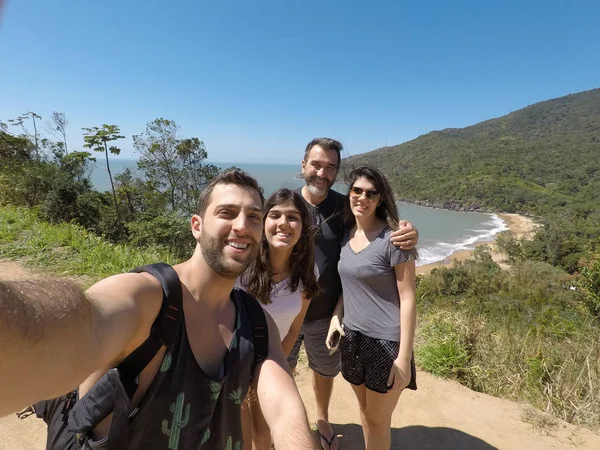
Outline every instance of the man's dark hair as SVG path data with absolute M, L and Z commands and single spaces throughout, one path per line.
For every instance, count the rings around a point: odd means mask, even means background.
M 343 145 L 339 141 L 329 138 L 316 138 L 311 141 L 307 145 L 305 150 L 304 161 L 308 161 L 308 157 L 311 150 L 315 145 L 318 145 L 327 151 L 333 150 L 337 153 L 338 159 L 337 164 L 337 168 L 341 167 L 340 166 L 341 160 L 341 152 L 343 149 Z
M 212 179 L 201 192 L 197 205 L 196 214 L 203 217 L 211 198 L 211 194 L 216 186 L 221 184 L 230 185 L 235 185 L 255 190 L 259 194 L 261 201 L 261 208 L 264 204 L 264 197 L 263 190 L 255 179 L 240 169 L 235 168 L 224 171 Z

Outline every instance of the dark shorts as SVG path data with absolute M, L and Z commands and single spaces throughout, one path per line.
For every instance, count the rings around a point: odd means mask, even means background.
M 39 402 L 34 405 L 36 416 L 46 422 L 47 426 L 47 432 L 46 449 L 77 450 L 82 449 L 82 444 L 77 438 L 76 432 L 69 429 L 69 425 L 66 417 L 63 412 L 66 410 L 69 398 L 72 400 L 77 397 L 75 393 L 70 393 L 59 397 L 49 400 Z M 86 450 L 90 447 L 83 447 Z
M 303 341 L 308 359 L 309 367 L 322 376 L 328 378 L 333 378 L 339 374 L 340 370 L 340 351 L 336 352 L 331 355 L 326 345 L 326 340 L 329 329 L 330 319 L 321 319 L 313 321 L 305 321 L 299 336 L 288 357 L 288 363 L 292 370 L 296 367 L 300 348 Z
M 360 385 L 365 384 L 366 388 L 376 392 L 384 394 L 390 389 L 387 383 L 393 363 L 399 352 L 399 342 L 373 338 L 345 327 L 345 334 L 340 341 L 341 365 L 342 376 L 352 385 Z M 406 389 L 417 390 L 414 356 L 411 360 L 411 379 Z

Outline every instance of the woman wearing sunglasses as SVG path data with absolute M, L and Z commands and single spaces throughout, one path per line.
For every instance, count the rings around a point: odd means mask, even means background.
M 343 289 L 343 300 L 339 302 L 333 317 L 327 339 L 327 346 L 335 351 L 340 335 L 341 368 L 344 378 L 351 384 L 359 402 L 365 447 L 371 449 L 389 450 L 391 446 L 391 418 L 403 388 L 416 389 L 415 370 L 412 351 L 416 320 L 415 283 L 415 266 L 416 252 L 399 249 L 390 242 L 390 235 L 398 226 L 398 213 L 393 193 L 385 176 L 377 169 L 365 166 L 353 170 L 347 177 L 350 212 L 347 218 L 345 234 L 338 267 Z

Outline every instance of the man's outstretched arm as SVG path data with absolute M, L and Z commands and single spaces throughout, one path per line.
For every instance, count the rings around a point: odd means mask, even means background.
M 64 280 L 44 280 L 9 282 L 0 282 L 0 384 L 0 417 L 34 402 L 64 394 L 78 385 L 94 371 L 108 364 L 126 350 L 130 342 L 135 339 L 142 324 L 150 319 L 144 316 L 154 314 L 139 307 L 141 294 L 152 297 L 155 287 L 152 281 L 140 274 L 124 274 L 105 279 L 95 285 L 86 293 L 74 284 Z M 161 303 L 160 286 L 158 282 L 158 294 L 146 301 L 146 308 L 156 305 L 156 316 Z
M 286 359 L 283 354 L 277 328 L 271 317 L 266 313 L 269 332 L 269 351 L 267 359 L 255 370 L 256 389 L 259 403 L 266 421 L 269 426 L 273 437 L 275 448 L 295 450 L 314 450 L 316 446 L 311 434 L 305 408 L 294 381 L 290 373 Z

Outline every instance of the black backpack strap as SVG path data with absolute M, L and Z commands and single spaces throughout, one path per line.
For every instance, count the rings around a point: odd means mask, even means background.
M 183 316 L 182 302 L 183 294 L 180 280 L 176 272 L 170 265 L 163 263 L 158 263 L 135 268 L 130 272 L 137 273 L 146 272 L 159 279 L 163 292 L 163 299 L 160 312 L 152 327 L 149 337 L 122 362 L 118 367 L 122 382 L 130 398 L 134 395 L 137 386 L 136 379 L 144 368 L 148 365 L 163 345 L 170 348 Z
M 157 330 L 159 338 L 164 346 L 170 347 L 175 337 L 177 330 L 178 322 L 183 316 L 182 304 L 183 300 L 183 293 L 179 276 L 172 266 L 164 263 L 158 263 L 144 266 L 131 270 L 132 273 L 138 273 L 147 272 L 159 280 L 163 291 L 163 300 L 161 310 L 152 328 Z
M 254 351 L 254 365 L 257 365 L 263 362 L 267 358 L 269 348 L 268 327 L 264 310 L 257 300 L 252 296 L 241 289 L 236 289 L 237 293 L 241 295 L 242 301 L 245 307 L 252 331 Z
M 149 337 L 115 368 L 109 370 L 74 406 L 68 416 L 68 430 L 78 436 L 78 443 L 85 448 L 89 433 L 97 424 L 111 413 L 113 414 L 107 445 L 107 450 L 120 450 L 128 447 L 129 439 L 129 417 L 132 399 L 138 387 L 138 376 L 156 355 L 162 346 L 171 347 L 183 316 L 183 299 L 181 283 L 177 274 L 171 266 L 163 263 L 159 263 L 135 268 L 131 272 L 137 273 L 146 272 L 159 279 L 163 293 L 163 297 L 160 311 L 151 328 Z

